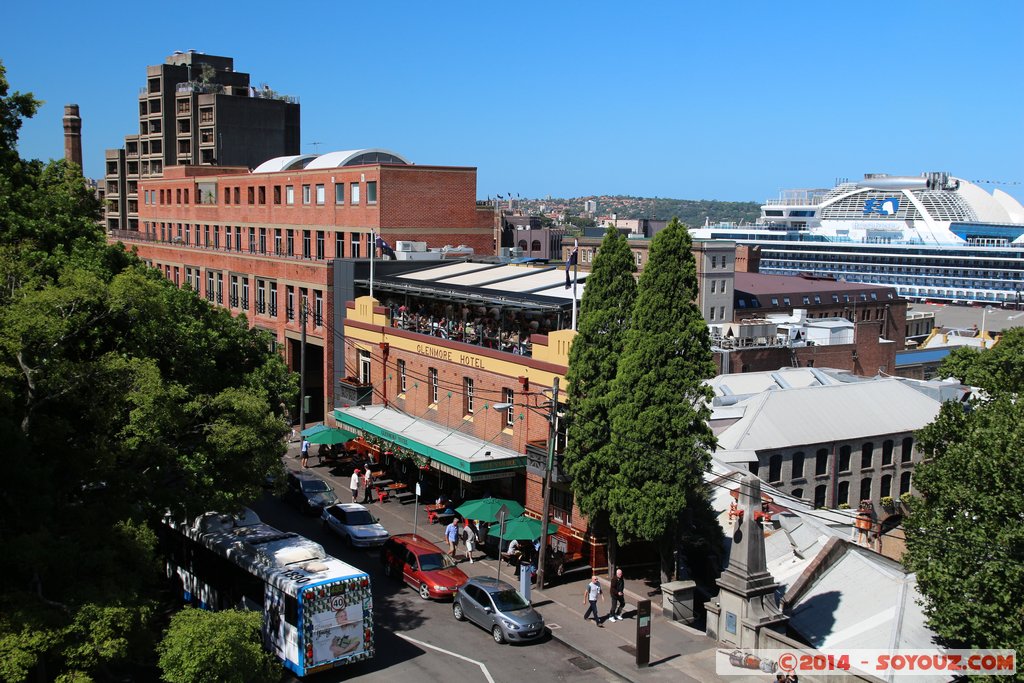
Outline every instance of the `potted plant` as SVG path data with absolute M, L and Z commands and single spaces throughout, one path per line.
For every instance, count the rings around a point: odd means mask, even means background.
M 884 496 L 881 500 L 881 506 L 886 510 L 890 512 L 894 510 L 895 506 L 894 499 L 890 496 Z

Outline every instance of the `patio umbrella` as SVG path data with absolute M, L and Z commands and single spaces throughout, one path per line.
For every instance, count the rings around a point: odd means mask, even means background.
M 522 505 L 514 501 L 500 498 L 490 497 L 486 498 L 467 501 L 457 508 L 456 512 L 464 518 L 492 523 L 498 521 L 498 511 L 504 505 L 508 510 L 506 520 L 522 515 L 525 510 Z
M 323 424 L 319 424 L 307 428 L 301 431 L 301 435 L 307 437 L 329 429 L 329 427 Z
M 357 434 L 342 429 L 334 428 L 328 428 L 307 437 L 310 444 L 320 444 L 331 445 L 344 443 L 356 438 Z
M 499 536 L 504 539 L 534 540 L 541 536 L 541 522 L 539 520 L 524 516 L 520 516 L 507 521 L 505 525 L 505 533 L 501 535 L 500 525 L 494 525 L 489 530 L 488 535 Z M 553 522 L 549 522 L 548 529 L 548 534 L 551 535 L 557 533 L 557 526 Z

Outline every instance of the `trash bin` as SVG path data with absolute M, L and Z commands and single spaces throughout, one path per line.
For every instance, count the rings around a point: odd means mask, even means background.
M 531 601 L 531 586 L 533 574 L 533 565 L 527 562 L 525 562 L 520 565 L 520 592 L 529 604 Z
M 694 603 L 696 588 L 696 583 L 690 580 L 663 583 L 661 587 L 663 599 L 662 604 L 663 616 L 686 624 L 691 624 L 695 622 Z

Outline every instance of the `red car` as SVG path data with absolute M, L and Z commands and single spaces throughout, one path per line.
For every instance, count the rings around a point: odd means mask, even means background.
M 452 598 L 460 587 L 468 581 L 468 576 L 456 566 L 451 557 L 437 546 L 423 538 L 412 534 L 401 534 L 390 538 L 383 546 L 380 555 L 386 577 L 400 578 L 406 583 L 417 590 L 423 599 L 443 599 Z

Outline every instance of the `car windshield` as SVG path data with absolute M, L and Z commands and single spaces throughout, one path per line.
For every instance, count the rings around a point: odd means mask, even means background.
M 310 480 L 304 480 L 301 485 L 304 492 L 308 494 L 321 493 L 331 491 L 330 487 L 325 481 L 317 479 Z
M 419 556 L 420 565 L 421 571 L 431 571 L 450 568 L 455 566 L 454 562 L 448 555 L 441 553 L 427 553 Z
M 348 525 L 367 525 L 374 524 L 375 521 L 368 511 L 363 510 L 361 511 L 350 511 L 346 513 L 345 520 Z
M 508 589 L 495 592 L 490 594 L 495 604 L 496 609 L 501 612 L 507 612 L 527 608 L 529 605 L 520 593 L 513 589 Z

